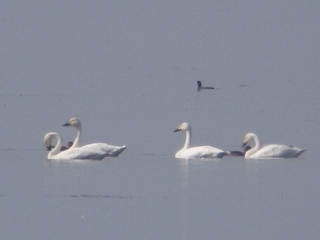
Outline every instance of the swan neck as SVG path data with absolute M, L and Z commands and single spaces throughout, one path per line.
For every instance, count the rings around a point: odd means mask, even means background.
M 253 135 L 253 139 L 255 146 L 249 150 L 245 153 L 245 158 L 248 158 L 249 157 L 258 151 L 261 147 L 260 141 L 258 137 L 255 135 Z
M 80 145 L 80 139 L 82 130 L 80 125 L 79 127 L 75 128 L 77 129 L 77 134 L 73 144 L 70 148 L 72 148 L 79 147 Z
M 187 130 L 186 131 L 186 139 L 183 149 L 186 149 L 190 147 L 191 139 L 191 128 Z
M 57 155 L 60 151 L 62 145 L 62 141 L 61 137 L 57 134 L 55 134 L 52 136 L 56 138 L 56 142 L 57 142 L 55 147 L 50 151 L 48 155 L 50 156 L 48 157 L 51 157 Z
M 255 147 L 253 148 L 257 150 L 260 149 L 260 145 L 261 147 L 260 142 L 260 141 L 258 137 L 255 135 L 254 134 L 253 140 L 254 138 Z

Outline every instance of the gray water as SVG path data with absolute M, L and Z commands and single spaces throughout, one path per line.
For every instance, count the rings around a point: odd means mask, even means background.
M 2 239 L 297 239 L 318 239 L 320 218 L 320 165 L 318 156 L 320 112 L 320 66 L 319 17 L 320 5 L 318 1 L 273 1 L 266 3 L 247 1 L 222 1 L 218 2 L 190 1 L 133 1 L 104 1 L 84 2 L 74 1 L 36 2 L 17 1 L 2 3 L 1 14 L 0 115 L 1 119 L 0 158 L 0 209 L 1 213 L 0 230 Z M 196 161 L 176 160 L 173 154 L 183 146 L 185 134 L 172 132 L 184 120 L 192 125 L 194 145 L 211 145 L 226 150 L 239 150 L 243 136 L 250 131 L 257 133 L 263 143 L 280 143 L 289 144 L 308 149 L 300 158 L 287 160 L 247 160 L 237 157 L 227 157 L 220 160 Z M 83 130 L 82 143 L 105 142 L 116 145 L 127 144 L 127 149 L 117 158 L 107 158 L 101 161 L 59 162 L 46 160 L 47 153 L 43 143 L 43 135 L 50 131 L 58 131 L 66 142 L 75 138 L 75 130 L 61 126 L 71 117 L 78 117 L 82 122 Z M 197 91 L 196 80 L 216 89 Z

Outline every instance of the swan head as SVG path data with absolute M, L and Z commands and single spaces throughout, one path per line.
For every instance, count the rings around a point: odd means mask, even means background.
M 242 148 L 243 146 L 243 148 L 248 146 L 252 140 L 254 140 L 256 137 L 257 136 L 253 133 L 248 133 L 244 136 L 243 141 Z
M 191 129 L 191 126 L 186 122 L 182 122 L 184 123 L 180 124 L 178 128 L 174 130 L 174 132 L 183 131 L 187 131 Z
M 52 141 L 52 135 L 53 137 L 52 133 L 47 133 L 44 137 L 44 142 L 45 146 L 49 152 L 53 147 L 55 146 L 51 145 Z
M 198 80 L 197 82 L 198 88 L 201 88 L 202 84 L 201 81 Z
M 75 118 L 71 118 L 67 123 L 63 124 L 63 126 L 73 126 L 78 129 L 81 129 L 81 123 L 79 119 Z
M 47 133 L 44 137 L 44 142 L 45 146 L 49 152 L 50 151 L 56 146 L 52 144 L 53 140 L 56 139 L 56 135 L 58 135 L 54 132 L 51 132 Z

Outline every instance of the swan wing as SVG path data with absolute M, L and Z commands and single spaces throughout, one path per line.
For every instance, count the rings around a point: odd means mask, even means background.
M 226 154 L 223 150 L 210 146 L 201 146 L 197 147 L 192 147 L 187 149 L 183 149 L 178 152 L 177 151 L 176 158 L 194 159 L 209 158 L 221 158 Z
M 59 153 L 59 154 L 55 155 L 52 159 L 67 160 L 76 160 L 74 159 L 83 160 L 101 160 L 106 157 L 113 157 L 117 156 L 123 151 L 127 148 L 124 146 L 119 147 L 110 145 L 103 143 L 92 143 L 94 144 L 89 144 L 82 147 L 74 148 L 69 149 Z
M 105 156 L 99 152 L 88 149 L 90 150 L 88 150 L 80 148 L 73 148 L 64 151 L 52 157 L 52 159 L 61 160 L 77 160 L 75 159 L 82 160 L 100 160 L 104 158 Z
M 267 145 L 263 147 L 258 151 L 249 157 L 252 158 L 294 158 L 299 156 L 306 150 L 295 147 L 284 145 L 274 144 L 270 144 L 272 145 Z
M 117 146 L 111 145 L 104 143 L 91 143 L 93 144 L 89 144 L 82 147 L 81 148 L 88 151 L 96 152 L 102 154 L 103 154 L 106 156 L 113 157 L 117 156 L 126 149 L 126 147 L 125 145 L 121 146 Z

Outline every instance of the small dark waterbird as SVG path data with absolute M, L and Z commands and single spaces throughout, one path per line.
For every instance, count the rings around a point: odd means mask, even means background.
M 246 146 L 243 151 L 234 151 L 236 150 L 232 151 L 227 151 L 226 154 L 227 152 L 227 156 L 245 156 L 245 153 L 252 148 L 250 146 Z
M 197 82 L 198 86 L 198 89 L 197 87 L 198 91 L 199 91 L 203 89 L 215 89 L 212 87 L 202 87 L 202 85 L 201 81 L 198 80 Z

